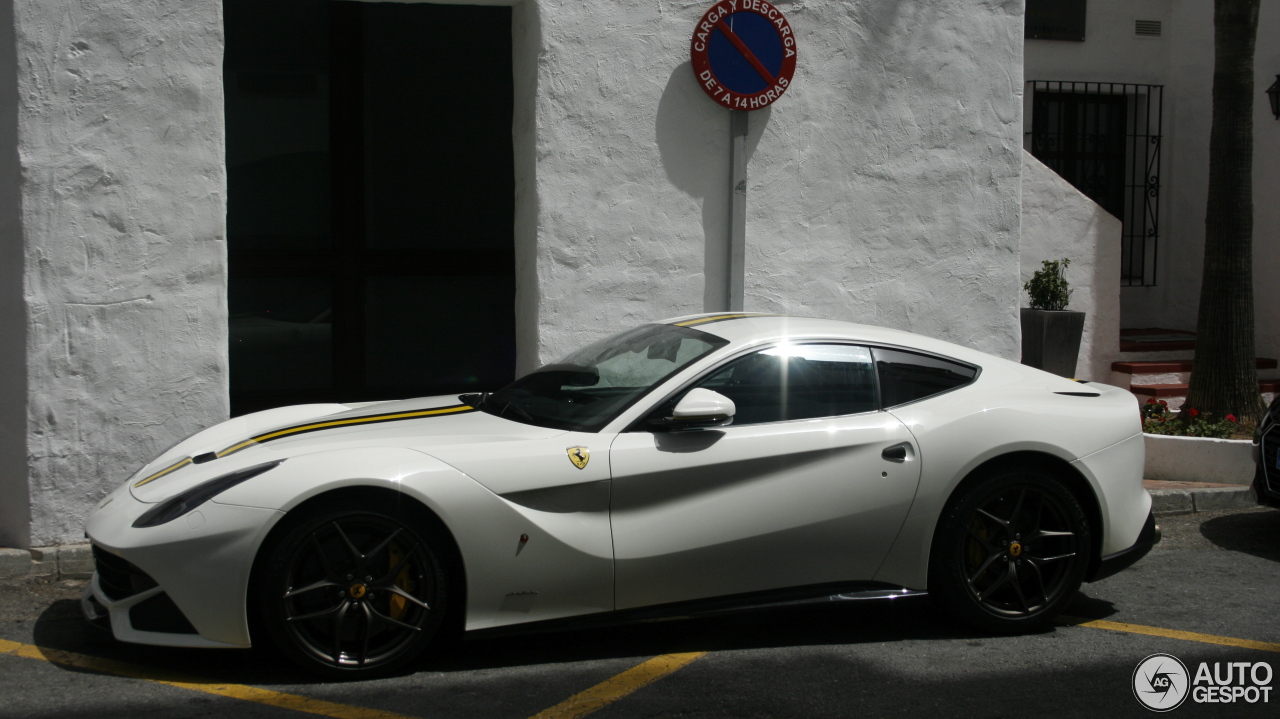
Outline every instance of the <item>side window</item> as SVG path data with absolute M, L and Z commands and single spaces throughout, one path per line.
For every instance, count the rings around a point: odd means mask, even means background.
M 736 409 L 733 425 L 741 425 L 852 414 L 877 410 L 875 378 L 871 354 L 867 348 L 847 345 L 788 345 L 761 351 L 735 360 L 706 378 L 698 385 L 721 393 L 735 402 Z
M 886 349 L 874 349 L 876 365 L 879 375 L 882 406 L 888 408 L 918 400 L 950 390 L 972 381 L 976 375 L 976 369 L 959 363 L 930 356 Z

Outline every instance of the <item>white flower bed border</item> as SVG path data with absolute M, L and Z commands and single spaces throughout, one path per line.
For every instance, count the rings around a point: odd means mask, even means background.
M 1205 482 L 1227 484 L 1248 485 L 1252 483 L 1255 472 L 1251 441 L 1144 434 L 1146 454 L 1144 478 L 1155 480 Z

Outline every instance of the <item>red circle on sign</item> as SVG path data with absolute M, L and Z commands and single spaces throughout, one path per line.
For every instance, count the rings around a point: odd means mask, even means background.
M 754 110 L 766 107 L 776 101 L 790 86 L 796 67 L 796 43 L 791 27 L 779 9 L 765 0 L 722 0 L 711 7 L 696 25 L 691 42 L 691 60 L 696 82 L 710 98 L 725 107 L 734 110 Z M 763 88 L 756 91 L 741 91 L 741 72 L 738 78 L 724 77 L 726 63 L 713 61 L 713 44 L 721 54 L 739 68 L 744 68 L 751 85 L 759 85 L 763 80 Z M 745 14 L 752 14 L 760 18 L 747 18 L 755 31 L 748 38 L 743 38 L 731 28 L 732 21 Z M 772 28 L 777 37 L 759 33 L 761 18 Z

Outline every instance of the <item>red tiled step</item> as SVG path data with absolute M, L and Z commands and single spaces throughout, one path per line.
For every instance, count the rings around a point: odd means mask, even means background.
M 1125 352 L 1191 350 L 1195 349 L 1195 333 L 1182 330 L 1172 330 L 1160 328 L 1145 328 L 1143 329 L 1122 329 L 1120 333 L 1120 351 Z M 1128 337 L 1142 336 L 1143 335 L 1171 335 L 1184 337 L 1187 339 L 1181 339 L 1157 342 L 1137 342 L 1124 339 Z
M 1186 395 L 1189 387 L 1185 382 L 1176 384 L 1157 384 L 1132 386 L 1129 391 L 1136 395 L 1156 397 L 1180 397 Z M 1259 387 L 1261 392 L 1277 392 L 1280 388 L 1280 380 L 1259 380 Z
M 1115 361 L 1111 366 L 1112 371 L 1131 374 L 1159 374 L 1192 371 L 1193 360 L 1172 360 L 1168 361 Z M 1275 369 L 1278 365 L 1277 360 L 1269 358 L 1256 358 L 1256 369 Z

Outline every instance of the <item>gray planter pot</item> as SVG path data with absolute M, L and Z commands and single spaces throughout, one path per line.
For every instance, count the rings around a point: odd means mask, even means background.
M 1022 333 L 1022 363 L 1063 377 L 1074 378 L 1085 318 L 1084 312 L 1066 310 L 1060 311 L 1037 310 L 1022 308 L 1020 317 Z

